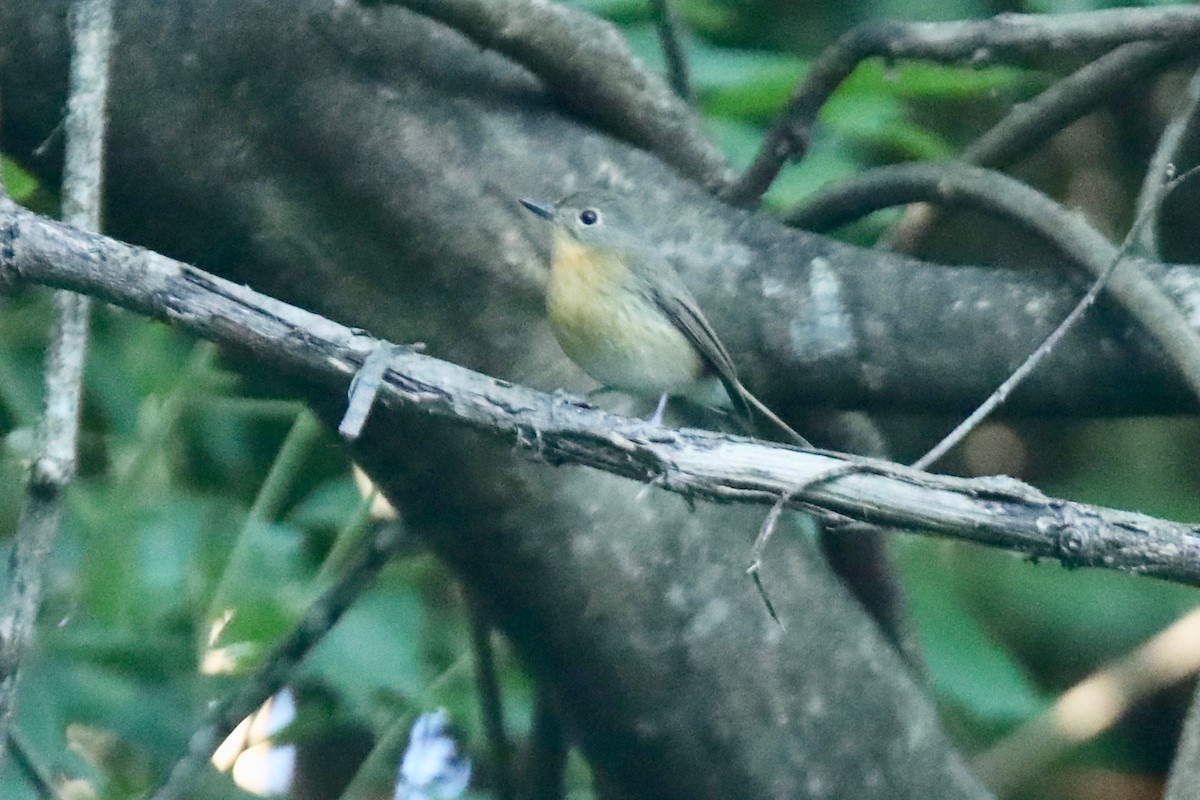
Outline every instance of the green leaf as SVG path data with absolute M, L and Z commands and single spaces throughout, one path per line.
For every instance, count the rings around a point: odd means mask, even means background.
M 358 511 L 363 501 L 362 497 L 352 478 L 348 475 L 322 484 L 297 503 L 290 511 L 287 516 L 288 521 L 299 527 L 307 529 L 320 528 L 339 529 Z
M 575 6 L 596 16 L 616 22 L 640 21 L 647 19 L 649 12 L 647 3 L 643 0 L 567 0 L 566 4 Z
M 37 179 L 10 159 L 4 156 L 0 156 L 0 168 L 3 174 L 3 183 L 9 196 L 14 202 L 24 205 L 39 189 L 40 185 Z
M 962 100 L 1011 95 L 1028 94 L 1047 82 L 1044 76 L 1014 67 L 1004 66 L 973 67 L 913 61 L 907 61 L 900 64 L 887 64 L 879 60 L 872 60 L 861 64 L 839 89 L 839 93 L 871 92 L 906 99 Z
M 338 689 L 349 705 L 366 718 L 378 718 L 380 698 L 418 698 L 440 669 L 423 658 L 420 643 L 426 640 L 429 621 L 424 598 L 412 581 L 404 579 L 402 569 L 393 568 L 386 571 L 375 586 L 356 603 L 306 661 L 304 672 L 317 677 Z
M 1012 727 L 1040 712 L 1049 703 L 1011 654 L 985 632 L 976 618 L 967 612 L 939 569 L 935 543 L 906 542 L 902 554 L 912 611 L 934 686 L 940 697 L 958 707 L 977 723 L 990 730 Z

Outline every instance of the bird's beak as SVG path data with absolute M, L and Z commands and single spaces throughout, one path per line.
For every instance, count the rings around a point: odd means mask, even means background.
M 556 210 L 552 204 L 544 203 L 522 198 L 519 201 L 524 207 L 534 214 L 548 220 L 553 220 L 556 214 Z

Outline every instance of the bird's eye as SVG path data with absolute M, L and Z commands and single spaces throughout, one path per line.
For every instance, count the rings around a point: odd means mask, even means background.
M 583 209 L 579 214 L 579 219 L 582 224 L 586 226 L 593 226 L 599 221 L 600 215 L 595 209 Z

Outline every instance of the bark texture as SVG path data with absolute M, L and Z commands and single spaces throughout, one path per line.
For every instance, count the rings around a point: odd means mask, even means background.
M 560 353 L 542 316 L 545 233 L 514 201 L 524 195 L 552 198 L 600 181 L 626 193 L 652 236 L 676 259 L 754 391 L 783 414 L 810 404 L 958 410 L 983 397 L 1064 313 L 1080 289 L 1062 277 L 965 267 L 948 268 L 856 250 L 717 203 L 658 160 L 570 115 L 522 68 L 409 11 L 312 0 L 126 0 L 120 3 L 110 111 L 108 230 L 395 341 L 425 341 L 429 353 L 499 377 L 543 388 L 591 386 Z M 462 576 L 557 700 L 574 734 L 612 795 L 636 798 L 980 798 L 988 795 L 941 733 L 932 704 L 851 597 L 829 574 L 798 519 L 785 520 L 770 549 L 763 573 L 788 630 L 774 626 L 743 572 L 762 511 L 686 502 L 620 478 L 519 460 L 493 440 L 415 413 L 374 413 L 358 453 L 418 534 Z M 1120 317 L 1101 313 L 1020 396 L 1027 408 L 1107 412 L 1186 408 L 1185 393 Z M 65 3 L 60 0 L 14 0 L 0 5 L 0 75 L 7 148 L 29 154 L 58 123 L 66 79 Z M 1175 290 L 1190 293 L 1198 272 L 1181 266 L 1169 273 Z M 314 389 L 315 403 L 336 420 L 344 398 Z M 28 164 L 52 173 L 53 152 Z

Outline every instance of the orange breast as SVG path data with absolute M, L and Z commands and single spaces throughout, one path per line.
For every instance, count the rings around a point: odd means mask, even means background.
M 587 248 L 568 234 L 556 231 L 551 275 L 547 293 L 548 316 L 561 347 L 574 362 L 601 384 L 641 394 L 688 394 L 703 373 L 701 359 L 690 342 L 642 292 L 634 291 L 630 281 L 635 280 L 617 252 Z

